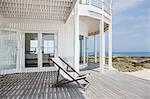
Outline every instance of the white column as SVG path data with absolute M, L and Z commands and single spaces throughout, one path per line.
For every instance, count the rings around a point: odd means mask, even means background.
M 100 68 L 100 72 L 104 72 L 105 58 L 105 40 L 104 27 L 104 0 L 102 0 L 102 17 L 100 21 L 100 25 L 99 29 L 100 35 L 100 52 L 99 50 L 100 56 L 99 54 L 100 62 L 99 60 Z
M 95 63 L 97 63 L 97 46 L 96 35 L 94 33 L 94 51 L 95 55 L 94 53 L 95 57 Z
M 22 48 L 21 50 L 22 44 L 21 46 L 21 41 L 22 37 L 21 39 L 22 35 L 21 37 L 21 31 L 18 30 L 17 33 L 17 69 L 16 67 L 17 71 L 17 72 L 21 72 L 21 67 L 22 69 L 21 65 L 22 67 L 21 62 L 21 55 L 23 54 L 21 52 Z
M 74 67 L 75 65 L 74 69 L 78 72 L 79 72 L 79 47 L 80 49 L 79 44 L 79 17 L 78 8 L 79 0 L 77 0 L 76 5 L 75 3 L 74 14 Z
M 43 64 L 42 65 L 42 60 L 43 62 L 42 57 L 43 59 L 42 54 L 42 33 L 40 31 L 38 34 L 38 69 L 40 72 Z
M 112 69 L 112 20 L 111 23 L 109 25 L 109 57 L 108 55 L 109 59 L 108 57 L 109 65 L 109 69 Z
M 91 5 L 91 0 L 89 0 L 89 5 Z
M 104 28 L 104 22 L 102 19 L 100 22 L 100 29 L 99 27 L 100 33 L 100 52 L 99 50 L 100 54 L 100 57 L 99 55 L 100 60 L 100 64 L 99 62 L 100 66 L 100 72 L 103 72 L 104 71 L 105 59 L 105 41 Z

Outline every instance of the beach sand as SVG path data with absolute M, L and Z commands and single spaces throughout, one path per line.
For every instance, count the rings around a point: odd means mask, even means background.
M 138 77 L 143 79 L 150 80 L 150 69 L 142 69 L 144 70 L 133 72 L 123 72 L 126 74 Z

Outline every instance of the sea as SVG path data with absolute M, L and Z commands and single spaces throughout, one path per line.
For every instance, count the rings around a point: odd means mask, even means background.
M 115 56 L 135 56 L 146 57 L 150 57 L 150 52 L 113 52 L 112 55 Z M 89 52 L 88 55 L 94 55 L 94 52 Z M 106 52 L 106 56 L 108 56 L 108 52 Z M 98 55 L 100 54 L 98 53 L 97 53 Z

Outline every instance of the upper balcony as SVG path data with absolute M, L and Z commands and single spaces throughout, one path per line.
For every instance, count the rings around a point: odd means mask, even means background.
M 109 19 L 111 19 L 112 13 L 112 0 L 80 0 L 80 5 L 79 10 L 80 8 L 79 13 L 80 11 L 81 15 L 86 15 L 87 14 L 86 11 L 90 11 L 87 13 L 92 13 L 92 16 L 94 14 L 98 17 L 100 17 L 100 14 L 101 16 L 103 12 L 105 14 L 103 15 Z

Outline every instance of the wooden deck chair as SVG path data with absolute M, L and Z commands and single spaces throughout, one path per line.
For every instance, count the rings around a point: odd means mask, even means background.
M 79 86 L 85 90 L 86 90 L 89 85 L 89 83 L 86 79 L 88 75 L 89 77 L 89 74 L 81 75 L 77 72 L 71 67 L 68 65 L 67 66 L 67 68 L 72 68 L 70 69 L 78 75 L 79 76 L 75 77 L 69 73 L 65 67 L 62 62 L 66 62 L 65 61 L 60 58 L 51 58 L 51 60 L 57 67 L 56 68 L 58 69 L 57 82 L 55 85 L 55 86 L 59 86 L 60 85 L 69 83 L 74 82 L 76 82 Z M 78 81 L 83 80 L 85 81 L 85 84 L 80 84 L 80 82 Z M 60 74 L 63 78 L 63 79 L 59 81 L 59 78 Z M 68 63 L 64 63 L 66 64 Z

